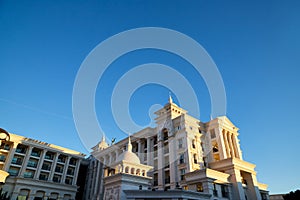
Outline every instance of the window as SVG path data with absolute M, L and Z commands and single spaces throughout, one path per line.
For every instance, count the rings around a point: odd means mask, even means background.
M 218 196 L 218 192 L 216 188 L 216 184 L 214 182 L 213 187 L 213 195 L 217 197 Z
M 165 167 L 165 168 L 169 168 L 169 156 L 166 156 L 164 161 Z
M 19 168 L 14 167 L 10 167 L 8 171 L 8 173 L 12 176 L 18 176 L 19 172 Z
M 193 155 L 194 163 L 195 164 L 197 164 L 198 163 L 197 159 L 197 155 L 195 154 Z
M 34 171 L 30 170 L 26 170 L 24 173 L 24 178 L 33 178 L 34 176 Z
M 55 169 L 55 172 L 62 173 L 63 171 L 63 166 L 61 165 L 57 165 Z
M 179 149 L 183 148 L 183 139 L 181 138 L 179 139 L 178 140 L 178 147 Z
M 16 149 L 17 154 L 18 153 L 25 154 L 27 149 L 27 146 L 20 144 L 19 143 Z
M 31 156 L 38 157 L 40 157 L 41 151 L 40 149 L 34 148 L 33 147 L 31 154 Z
M 171 172 L 167 171 L 165 173 L 165 184 L 169 184 L 170 182 L 170 173 Z
M 70 165 L 76 165 L 77 159 L 75 158 L 71 158 L 69 162 Z
M 153 139 L 153 142 L 155 146 L 157 143 L 157 137 L 156 135 Z
M 3 143 L 3 141 L 0 147 L 0 149 L 6 150 L 9 151 L 10 149 L 10 145 L 6 143 Z
M 155 146 L 154 149 L 154 157 L 157 157 L 158 153 L 157 146 Z
M 229 193 L 228 188 L 226 185 L 221 185 L 221 189 L 222 197 L 228 198 L 229 197 Z
M 27 166 L 29 167 L 36 168 L 37 166 L 38 161 L 33 159 L 29 159 L 28 162 Z
M 53 182 L 59 183 L 61 180 L 61 176 L 57 175 L 54 175 L 53 178 Z
M 185 170 L 186 169 L 181 169 L 180 172 L 180 180 L 183 181 L 184 180 Z
M 5 162 L 6 158 L 6 156 L 4 155 L 0 155 L 0 162 Z
M 23 159 L 20 157 L 13 157 L 12 161 L 10 162 L 13 163 L 11 164 L 22 165 L 22 163 Z
M 215 130 L 213 129 L 210 130 L 211 139 L 215 138 L 216 137 L 215 132 Z
M 68 177 L 65 179 L 65 183 L 71 185 L 72 185 L 72 183 L 73 179 L 69 177 Z
M 63 163 L 65 163 L 66 159 L 66 156 L 62 155 L 59 155 L 57 161 Z
M 197 186 L 197 192 L 203 192 L 203 187 L 202 183 L 198 183 Z
M 179 164 L 183 164 L 185 162 L 184 159 L 184 153 L 183 153 L 181 154 L 180 155 Z
M 70 167 L 69 167 L 67 171 L 67 175 L 74 175 L 74 170 L 75 172 L 74 168 Z
M 39 180 L 42 180 L 47 181 L 48 179 L 48 174 L 46 173 L 41 173 L 39 177 Z
M 168 140 L 168 131 L 165 127 L 162 131 L 163 139 L 164 141 Z
M 54 153 L 50 152 L 46 152 L 45 157 L 45 159 L 52 160 L 53 160 L 54 156 Z
M 195 149 L 196 148 L 196 144 L 195 140 L 192 140 L 192 148 Z
M 51 163 L 48 162 L 44 162 L 42 166 L 42 169 L 45 170 L 50 171 L 51 169 Z
M 215 153 L 219 151 L 218 148 L 218 144 L 217 143 L 213 145 L 213 153 Z
M 167 142 L 164 146 L 164 154 L 170 153 L 169 152 L 169 146 Z
M 154 186 L 158 186 L 158 174 L 156 173 L 155 172 L 153 180 L 153 184 Z

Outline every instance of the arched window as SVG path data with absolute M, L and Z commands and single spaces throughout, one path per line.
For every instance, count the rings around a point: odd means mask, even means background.
M 140 176 L 140 169 L 137 169 L 136 171 L 136 175 Z
M 129 168 L 128 165 L 125 169 L 125 173 L 129 173 Z
M 135 168 L 131 168 L 131 174 L 133 174 L 134 176 L 135 172 Z

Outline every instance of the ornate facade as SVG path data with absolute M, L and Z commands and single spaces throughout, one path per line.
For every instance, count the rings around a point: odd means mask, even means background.
M 256 178 L 255 165 L 245 161 L 243 159 L 238 138 L 238 129 L 226 116 L 218 117 L 206 123 L 204 123 L 187 114 L 187 111 L 176 105 L 170 98 L 168 103 L 161 109 L 155 112 L 157 116 L 156 121 L 157 126 L 154 129 L 149 127 L 131 135 L 132 147 L 129 146 L 139 159 L 141 164 L 154 167 L 148 172 L 147 176 L 151 177 L 150 184 L 151 190 L 162 191 L 160 190 L 171 191 L 181 188 L 187 191 L 209 195 L 211 199 L 220 199 L 263 200 L 268 199 L 267 185 L 259 183 Z M 97 145 L 93 149 L 92 155 L 96 158 L 95 162 L 100 166 L 95 172 L 90 172 L 90 176 L 99 180 L 97 187 L 98 192 L 92 191 L 86 193 L 86 200 L 103 199 L 99 191 L 105 191 L 105 182 L 101 181 L 104 177 L 118 175 L 112 170 L 116 163 L 120 162 L 119 157 L 129 150 L 127 146 L 128 139 L 126 138 L 113 145 L 109 146 L 103 140 Z M 118 167 L 118 174 L 136 174 L 137 170 L 124 170 L 124 166 L 121 171 Z M 103 177 L 97 176 L 99 173 Z M 132 195 L 130 199 L 135 199 Z
M 8 192 L 12 200 L 18 199 L 39 200 L 49 199 L 68 200 L 74 200 L 78 188 L 77 187 L 76 183 L 81 160 L 84 159 L 85 154 L 65 148 L 10 133 L 10 140 L 3 142 L 0 147 L 0 169 L 8 172 L 10 174 L 2 188 L 4 192 Z

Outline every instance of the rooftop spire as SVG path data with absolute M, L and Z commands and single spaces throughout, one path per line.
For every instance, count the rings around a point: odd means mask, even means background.
M 130 138 L 130 135 L 128 138 L 128 143 L 127 150 L 128 152 L 132 152 L 132 146 Z
M 169 92 L 169 98 L 168 102 L 171 103 L 173 103 L 173 100 L 171 96 L 171 92 Z

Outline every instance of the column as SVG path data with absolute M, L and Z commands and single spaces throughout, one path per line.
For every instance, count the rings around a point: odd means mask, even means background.
M 13 143 L 13 146 L 11 150 L 10 150 L 5 162 L 4 171 L 8 171 L 12 160 L 17 147 L 18 143 Z
M 80 166 L 81 161 L 82 160 L 78 159 L 77 164 L 75 168 L 74 174 L 73 185 L 76 185 L 77 180 L 78 176 L 78 174 Z
M 170 173 L 170 177 L 171 189 L 174 189 L 176 186 L 176 182 L 178 182 L 178 174 L 177 165 L 178 163 L 176 162 L 177 160 L 176 144 L 176 140 L 175 137 L 171 137 L 173 138 L 169 138 L 169 159 Z
M 159 189 L 163 189 L 164 183 L 164 176 L 163 163 L 164 155 L 162 145 L 163 147 L 163 142 L 161 139 L 159 142 L 158 140 L 157 148 L 158 154 L 157 158 L 158 164 L 158 185 Z
M 69 162 L 71 157 L 69 156 L 68 155 L 66 162 L 65 160 L 65 164 L 62 176 L 61 183 L 64 183 L 66 177 L 68 166 L 69 166 Z
M 147 158 L 147 165 L 151 165 L 153 163 L 149 162 L 151 161 L 151 156 L 152 150 L 151 152 L 151 147 L 152 143 L 151 145 L 151 140 L 149 136 L 147 139 L 147 156 L 146 154 Z M 153 151 L 153 148 L 152 149 Z
M 43 150 L 43 151 L 39 160 L 36 170 L 34 177 L 34 179 L 38 179 L 39 177 L 40 172 L 42 167 L 46 152 L 47 152 L 47 150 Z
M 49 177 L 49 180 L 52 181 L 54 174 L 57 162 L 58 156 L 61 154 L 58 153 L 57 152 L 54 156 L 52 165 Z
M 224 172 L 227 173 L 231 175 L 229 178 L 229 181 L 232 185 L 232 195 L 233 199 L 236 199 L 245 200 L 245 196 L 244 189 L 242 185 L 242 180 L 240 172 L 240 170 L 236 169 L 231 169 Z
M 224 129 L 223 133 L 224 139 L 226 150 L 226 152 L 227 158 L 232 157 L 230 155 L 230 151 L 228 141 L 227 134 Z
M 139 140 L 137 141 L 138 147 L 138 151 L 137 151 L 139 159 L 140 159 L 141 163 L 143 162 L 142 153 L 141 149 L 142 150 L 141 140 Z
M 233 145 L 234 153 L 236 158 L 239 158 L 238 150 L 235 142 L 235 135 L 233 134 L 231 134 L 231 140 Z
M 28 161 L 30 157 L 31 152 L 33 148 L 34 147 L 30 146 L 29 147 L 26 154 L 22 164 L 21 170 L 20 171 L 19 176 L 22 176 L 24 173 L 26 169 L 28 162 Z
M 236 134 L 235 136 L 234 134 L 234 140 L 233 140 L 235 144 L 237 151 L 239 160 L 240 159 L 242 159 L 242 154 L 240 148 L 239 141 Z
M 221 159 L 225 159 L 227 158 L 226 145 L 223 143 L 225 143 L 222 136 L 222 132 L 221 130 L 223 129 L 218 128 L 217 131 L 217 133 L 216 133 L 219 137 L 217 139 L 219 149 L 220 155 L 220 159 L 223 160 Z
M 93 195 L 96 200 L 96 198 L 97 194 L 99 185 L 99 162 L 97 159 L 95 162 L 95 182 L 94 186 L 95 184 L 94 189 L 95 187 L 94 191 L 94 195 Z
M 231 138 L 231 133 L 230 132 L 226 132 L 228 133 L 227 138 L 228 139 L 230 148 L 231 156 L 233 159 L 235 156 L 233 146 Z

